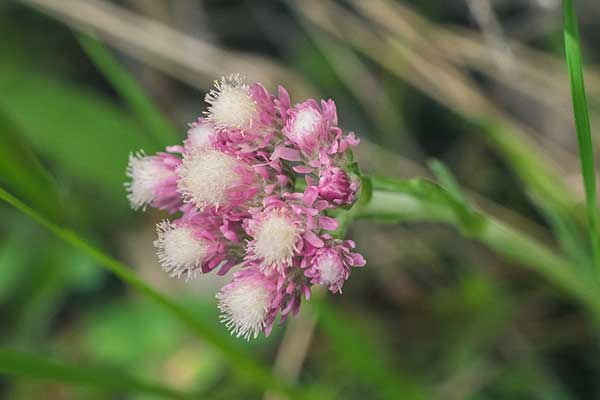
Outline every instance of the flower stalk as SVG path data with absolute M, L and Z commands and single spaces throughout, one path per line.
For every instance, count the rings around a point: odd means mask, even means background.
M 600 320 L 600 298 L 594 285 L 577 274 L 570 262 L 542 243 L 510 226 L 492 217 L 479 213 L 481 221 L 477 229 L 469 231 L 469 236 L 505 257 L 509 260 L 536 272 L 586 306 L 596 319 Z M 389 191 L 380 189 L 373 191 L 370 201 L 358 211 L 357 218 L 367 219 L 383 222 L 432 222 L 448 224 L 455 227 L 461 231 L 465 230 L 464 221 L 452 206 L 439 201 L 428 199 L 410 192 Z

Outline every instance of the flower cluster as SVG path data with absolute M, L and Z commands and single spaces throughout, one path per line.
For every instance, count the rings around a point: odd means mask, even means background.
M 272 95 L 259 83 L 248 85 L 236 74 L 217 81 L 205 100 L 209 105 L 204 115 L 192 124 L 182 145 L 167 147 L 165 152 L 148 156 L 141 152 L 131 156 L 127 171 L 130 181 L 126 184 L 129 201 L 134 209 L 143 209 L 149 205 L 174 215 L 174 219 L 160 222 L 157 226 L 158 239 L 154 242 L 161 265 L 173 277 L 191 277 L 214 270 L 221 275 L 236 267 L 232 280 L 217 293 L 223 321 L 233 334 L 249 339 L 263 332 L 268 336 L 277 317 L 282 321 L 298 311 L 303 297 L 309 300 L 312 285 L 323 285 L 336 294 L 341 291 L 352 267 L 364 266 L 366 260 L 354 250 L 355 242 L 336 238 L 337 220 L 330 216 L 334 209 L 351 207 L 361 186 L 359 178 L 351 167 L 351 148 L 359 144 L 353 133 L 345 133 L 339 128 L 335 103 L 331 100 L 318 102 L 312 99 L 292 106 L 287 91 L 280 85 L 277 96 Z

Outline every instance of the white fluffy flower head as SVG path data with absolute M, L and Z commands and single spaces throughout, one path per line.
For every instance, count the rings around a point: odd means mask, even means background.
M 299 111 L 295 116 L 292 126 L 289 132 L 290 138 L 296 141 L 300 141 L 305 138 L 313 135 L 315 131 L 317 125 L 321 118 L 320 113 L 316 110 L 312 108 L 304 108 Z
M 290 263 L 295 250 L 295 246 L 301 232 L 300 228 L 282 212 L 273 211 L 257 225 L 252 245 L 254 254 L 263 260 L 263 266 L 276 266 L 285 263 Z
M 213 149 L 197 149 L 189 154 L 185 154 L 182 164 L 177 168 L 178 180 L 178 189 L 187 202 L 192 202 L 199 207 L 209 204 L 217 206 L 225 201 L 227 197 L 227 190 L 240 182 L 242 177 L 235 170 L 239 165 L 239 161 L 233 157 Z
M 131 182 L 127 182 L 126 186 L 128 193 L 128 199 L 133 209 L 143 209 L 155 199 L 155 190 L 157 183 L 169 177 L 172 172 L 165 168 L 154 156 L 147 156 L 142 152 L 129 155 L 129 162 L 126 175 L 131 178 Z
M 207 252 L 208 247 L 203 241 L 193 237 L 193 231 L 188 227 L 182 226 L 178 226 L 168 221 L 163 221 L 157 225 L 158 239 L 154 242 L 159 260 L 164 270 L 168 272 L 173 277 L 180 277 L 185 274 L 188 278 L 197 272 Z
M 215 88 L 210 91 L 205 97 L 205 101 L 210 104 L 206 113 L 207 119 L 213 123 L 217 128 L 222 129 L 230 128 L 245 129 L 250 128 L 257 114 L 257 105 L 251 95 L 249 86 L 244 81 L 242 77 L 238 74 L 234 74 L 215 82 Z
M 338 283 L 342 278 L 343 270 L 343 266 L 338 258 L 332 255 L 326 255 L 319 258 L 316 267 L 320 274 L 321 284 L 328 286 Z
M 259 280 L 251 279 L 245 279 L 238 281 L 234 281 L 222 289 L 216 296 L 219 300 L 218 306 L 222 313 L 221 320 L 231 332 L 231 334 L 237 337 L 243 337 L 248 341 L 252 335 L 255 339 L 265 326 L 265 319 L 268 313 L 271 293 L 268 287 Z

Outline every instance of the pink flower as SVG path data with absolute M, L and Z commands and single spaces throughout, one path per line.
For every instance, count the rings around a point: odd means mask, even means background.
M 170 276 L 179 278 L 184 275 L 188 279 L 195 276 L 199 273 L 207 273 L 220 266 L 219 275 L 225 274 L 232 266 L 236 264 L 241 252 L 241 245 L 235 241 L 228 240 L 226 236 L 233 237 L 227 231 L 233 228 L 227 223 L 223 222 L 222 217 L 211 211 L 194 212 L 187 214 L 182 218 L 173 222 L 165 220 L 157 224 L 158 239 L 154 242 L 159 260 L 163 268 Z
M 252 337 L 256 338 L 261 331 L 269 334 L 281 305 L 282 297 L 277 288 L 277 280 L 266 276 L 256 269 L 248 268 L 234 274 L 233 280 L 221 289 L 216 296 L 219 301 L 218 307 L 222 313 L 221 320 L 234 336 L 248 339 Z
M 256 338 L 261 331 L 267 336 L 270 335 L 274 322 L 278 314 L 280 315 L 280 323 L 284 323 L 289 315 L 295 315 L 300 308 L 302 297 L 309 299 L 311 294 L 308 282 L 301 274 L 293 276 L 285 276 L 274 274 L 266 274 L 253 266 L 249 266 L 234 274 L 233 280 L 222 288 L 216 296 L 219 300 L 219 308 L 222 312 L 221 319 L 232 334 L 247 339 L 251 337 Z
M 221 318 L 233 335 L 249 339 L 262 333 L 269 335 L 277 316 L 282 322 L 299 311 L 303 298 L 310 299 L 312 284 L 325 285 L 334 293 L 340 292 L 352 268 L 365 265 L 364 257 L 354 251 L 354 241 L 335 239 L 330 232 L 337 230 L 339 221 L 325 213 L 355 202 L 360 182 L 356 176 L 345 169 L 351 159 L 350 148 L 359 144 L 353 133 L 344 133 L 338 126 L 336 106 L 332 100 L 318 102 L 311 99 L 292 107 L 289 94 L 280 85 L 276 96 L 271 95 L 260 83 L 248 84 L 237 74 L 215 81 L 215 88 L 205 97 L 209 105 L 204 117 L 192 123 L 182 146 L 169 146 L 166 153 L 150 156 L 140 153 L 130 157 L 127 173 L 131 180 L 126 185 L 132 208 L 144 208 L 148 205 L 182 215 L 178 219 L 161 221 L 157 226 L 158 237 L 154 243 L 162 268 L 172 277 L 192 277 L 215 270 L 222 275 L 235 267 L 239 268 L 231 281 L 217 293 Z M 303 191 L 294 191 L 295 183 L 303 177 L 307 183 Z
M 319 154 L 320 149 L 325 145 L 331 143 L 335 136 L 332 136 L 332 130 L 337 124 L 337 116 L 335 104 L 332 100 L 325 101 L 321 101 L 321 108 L 314 99 L 310 99 L 289 110 L 283 133 L 292 144 L 296 147 L 304 154 L 309 157 Z
M 328 167 L 320 174 L 318 185 L 318 191 L 319 197 L 327 201 L 336 205 L 349 205 L 354 202 L 359 186 L 359 181 L 351 179 L 345 171 L 337 167 Z
M 359 143 L 352 132 L 346 134 L 337 126 L 338 120 L 335 102 L 333 100 L 321 101 L 320 105 L 312 98 L 287 110 L 287 117 L 282 131 L 287 140 L 281 143 L 276 144 L 271 159 L 283 159 L 294 163 L 292 167 L 295 172 L 302 174 L 315 173 L 324 168 L 344 165 L 345 152 Z
M 237 207 L 243 205 L 256 196 L 260 188 L 259 176 L 255 172 L 251 165 L 243 160 L 213 148 L 193 148 L 189 153 L 185 153 L 183 160 L 177 169 L 177 187 L 185 202 L 190 203 L 201 209 L 207 206 L 222 207 Z
M 355 246 L 354 242 L 349 240 L 344 241 L 331 239 L 330 243 L 326 246 L 315 250 L 313 254 L 307 257 L 303 260 L 303 264 L 307 269 L 304 276 L 311 278 L 311 284 L 320 284 L 328 287 L 330 291 L 334 293 L 338 292 L 341 293 L 343 284 L 349 277 L 351 267 L 362 267 L 367 263 L 359 253 L 353 253 L 352 250 Z
M 221 150 L 225 148 L 247 154 L 267 146 L 276 133 L 276 129 L 281 125 L 281 118 L 274 102 L 281 103 L 271 95 L 259 82 L 248 86 L 240 75 L 232 75 L 215 82 L 215 88 L 208 93 L 205 99 L 210 105 L 206 113 L 206 118 L 214 127 L 217 132 L 215 143 L 215 147 Z
M 251 218 L 244 221 L 244 229 L 251 238 L 247 245 L 247 251 L 246 260 L 255 264 L 262 270 L 268 273 L 274 271 L 281 272 L 292 264 L 293 257 L 299 255 L 303 247 L 303 235 L 305 234 L 304 219 L 283 202 L 269 204 L 263 209 L 256 209 L 252 211 Z
M 245 130 L 249 129 L 260 120 L 260 113 L 257 103 L 253 97 L 249 87 L 245 82 L 244 78 L 238 74 L 234 74 L 227 77 L 224 77 L 214 82 L 214 88 L 206 95 L 205 100 L 209 105 L 208 110 L 205 112 L 207 120 L 211 122 L 218 130 L 232 129 Z
M 127 175 L 132 181 L 125 183 L 128 193 L 128 198 L 133 209 L 140 209 L 144 210 L 147 205 L 151 205 L 159 209 L 166 210 L 172 213 L 176 212 L 182 204 L 182 199 L 180 195 L 177 191 L 177 176 L 175 172 L 178 167 L 181 163 L 181 159 L 169 153 L 159 153 L 153 156 L 148 156 L 141 152 L 137 152 L 139 153 L 130 155 L 127 170 Z

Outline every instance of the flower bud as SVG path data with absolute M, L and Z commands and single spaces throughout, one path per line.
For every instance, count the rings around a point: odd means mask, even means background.
M 354 202 L 359 185 L 358 181 L 352 180 L 345 171 L 337 167 L 328 167 L 322 174 L 319 179 L 318 188 L 318 193 L 321 198 L 336 205 L 346 205 L 351 204 Z

